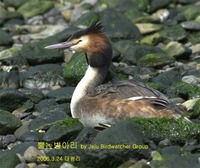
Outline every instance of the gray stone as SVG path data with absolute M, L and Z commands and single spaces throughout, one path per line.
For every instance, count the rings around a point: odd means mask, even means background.
M 62 70 L 63 70 L 62 66 L 55 64 L 47 64 L 43 65 L 39 65 L 32 67 L 26 72 L 20 74 L 21 79 L 25 88 L 31 88 L 31 89 L 35 88 L 40 89 L 49 88 L 53 86 L 58 85 L 61 83 L 64 83 L 62 76 L 61 78 Z
M 137 23 L 136 26 L 137 26 L 139 30 L 142 35 L 151 33 L 156 32 L 162 29 L 163 27 L 163 26 L 159 24 L 147 23 Z
M 64 102 L 70 102 L 71 98 L 75 88 L 73 87 L 66 87 L 62 88 L 55 90 L 50 91 L 46 96 L 49 98 L 53 98 L 57 100 L 55 101 Z
M 190 84 L 198 84 L 199 82 L 198 78 L 192 75 L 188 75 L 190 76 L 183 76 L 182 81 Z
M 129 21 L 126 17 L 115 10 L 113 9 L 107 9 L 103 11 L 101 15 L 102 15 L 101 18 L 102 23 L 105 27 L 106 32 L 111 38 L 116 39 L 130 39 L 134 40 L 134 41 L 139 39 L 141 35 L 137 27 Z M 116 19 L 117 18 L 119 19 Z M 111 23 L 113 24 L 110 24 Z
M 161 0 L 163 1 L 157 0 L 153 0 L 155 1 L 152 1 L 150 5 L 150 10 L 149 8 L 150 12 L 153 12 L 159 9 L 167 7 L 171 1 L 172 0 Z
M 69 118 L 65 118 L 67 119 L 58 122 L 52 125 L 45 134 L 43 138 L 44 141 L 51 142 L 58 141 L 62 139 L 65 139 L 67 141 L 73 140 L 78 134 L 82 129 L 83 127 L 82 123 L 77 119 Z
M 21 142 L 17 144 L 14 145 L 11 150 L 12 152 L 20 154 L 22 156 L 23 156 L 25 151 L 26 151 L 28 147 L 33 146 L 37 148 L 38 146 L 38 142 L 34 142 L 32 141 L 30 142 Z
M 32 101 L 33 103 L 37 104 L 38 103 L 45 98 L 45 97 L 42 92 L 38 89 L 28 89 L 23 88 L 19 90 L 21 91 L 20 92 L 24 93 L 28 99 Z
M 167 88 L 173 84 L 174 84 L 181 81 L 181 73 L 179 69 L 174 69 L 167 71 L 157 76 L 152 79 L 153 82 L 158 83 L 162 86 L 166 88 Z
M 14 47 L 7 49 L 0 52 L 0 60 L 8 58 L 15 57 L 19 55 L 20 51 L 18 48 Z M 1 38 L 2 37 L 2 40 L 9 40 L 9 37 L 3 37 L 1 35 L 1 31 L 0 34 Z M 8 39 L 3 39 L 3 38 L 7 38 Z M 2 42 L 1 40 L 0 43 Z M 12 42 L 12 39 L 11 40 Z
M 17 91 L 19 90 L 11 89 L 3 89 L 1 90 L 0 91 L 0 109 L 3 110 L 9 111 L 11 112 L 16 109 L 20 107 L 23 103 L 27 101 L 28 99 L 25 94 L 22 94 L 24 93 Z
M 21 120 L 19 119 L 9 112 L 0 110 L 0 126 L 1 124 L 0 130 L 0 134 L 3 134 L 1 135 L 6 134 L 13 133 L 15 130 L 21 126 Z
M 2 136 L 0 134 L 0 143 L 2 144 L 2 148 L 7 148 L 7 146 L 11 143 L 15 142 L 16 140 L 16 139 L 15 135 L 11 134 L 6 134 L 8 135 Z
M 48 112 L 52 107 L 56 107 L 58 104 L 55 99 L 43 99 L 45 100 L 41 100 L 38 104 L 35 105 L 35 110 L 41 113 L 44 112 Z
M 69 117 L 66 113 L 65 109 L 63 108 L 59 108 L 56 106 L 51 106 L 53 107 L 49 107 L 49 110 L 42 112 L 41 115 L 32 120 L 29 125 L 29 129 L 33 130 L 46 129 L 48 128 L 53 124 L 59 121 Z
M 196 31 L 200 30 L 200 23 L 198 22 L 190 21 L 186 21 L 188 22 L 182 22 L 181 25 L 184 29 L 189 30 L 198 30 Z
M 26 161 L 31 162 L 36 162 L 37 160 L 37 156 L 45 156 L 45 154 L 33 146 L 31 146 L 28 148 L 27 149 L 24 153 L 24 157 Z
M 58 43 L 57 38 L 53 36 L 48 38 L 47 38 L 43 40 L 38 41 L 40 42 L 30 43 L 24 44 L 21 51 L 21 55 L 26 58 L 30 65 L 35 65 L 47 63 L 53 63 L 62 62 L 63 60 L 63 55 L 64 57 L 63 51 L 53 50 L 48 50 L 43 47 L 46 47 L 48 45 Z M 64 34 L 63 35 L 64 37 Z
M 14 168 L 29 168 L 27 164 L 25 163 L 21 163 L 15 166 L 17 167 Z
M 161 141 L 160 141 L 158 145 L 158 146 L 162 148 L 163 147 L 170 146 L 171 145 L 171 141 L 169 139 L 165 139 Z
M 10 72 L 0 72 L 0 88 L 9 88 L 18 89 L 20 87 L 19 80 L 19 73 L 17 69 L 13 68 Z

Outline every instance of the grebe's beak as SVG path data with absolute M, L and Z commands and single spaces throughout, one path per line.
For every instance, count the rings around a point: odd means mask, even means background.
M 70 49 L 70 47 L 74 45 L 74 44 L 67 42 L 62 42 L 64 43 L 60 43 L 51 45 L 45 47 L 45 49 Z

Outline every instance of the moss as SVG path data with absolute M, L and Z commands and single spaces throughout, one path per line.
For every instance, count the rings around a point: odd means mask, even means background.
M 168 88 L 167 93 L 168 97 L 180 97 L 187 100 L 188 99 L 195 97 L 198 97 L 200 94 L 200 88 L 198 86 L 191 84 L 189 84 L 184 82 L 181 82 L 177 83 Z
M 154 54 L 148 54 L 139 59 L 138 64 L 142 66 L 152 67 L 156 67 L 166 65 L 175 61 L 174 60 L 172 57 Z
M 142 133 L 150 139 L 155 140 L 153 141 L 158 142 L 162 140 L 167 138 L 170 139 L 170 140 L 172 144 L 177 144 L 175 143 L 181 144 L 191 139 L 195 139 L 200 140 L 200 125 L 187 122 L 180 118 L 181 119 L 177 119 L 157 118 L 130 118 L 137 123 L 142 126 Z
M 64 69 L 63 74 L 64 79 L 65 79 L 67 84 L 72 85 L 74 85 L 75 86 L 81 79 L 84 75 L 86 70 L 87 70 L 87 64 L 84 53 L 78 53 L 74 54 L 73 58 L 67 65 Z
M 164 89 L 161 84 L 157 83 L 149 82 L 148 85 L 149 87 L 153 87 L 152 88 L 157 90 L 161 92 L 164 92 Z
M 63 120 L 60 122 L 61 126 L 71 126 L 78 122 L 80 122 L 78 118 L 68 118 L 64 120 Z

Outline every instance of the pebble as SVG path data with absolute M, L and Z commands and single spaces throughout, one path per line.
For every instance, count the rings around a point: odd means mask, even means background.
M 24 153 L 24 157 L 26 161 L 32 163 L 37 161 L 37 156 L 46 156 L 45 153 L 44 153 L 36 148 L 32 146 L 31 146 L 29 147 L 28 147 Z

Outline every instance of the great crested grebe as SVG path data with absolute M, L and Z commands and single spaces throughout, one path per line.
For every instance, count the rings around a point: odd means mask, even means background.
M 179 118 L 181 113 L 183 112 L 181 108 L 172 103 L 160 92 L 149 87 L 143 83 L 125 80 L 101 85 L 105 78 L 112 60 L 112 49 L 111 44 L 107 36 L 105 35 L 102 24 L 99 22 L 94 22 L 87 28 L 75 33 L 65 42 L 52 45 L 45 47 L 47 49 L 68 49 L 85 53 L 88 65 L 87 71 L 84 76 L 78 84 L 73 94 L 70 106 L 72 115 L 72 117 L 80 119 L 84 126 L 95 127 L 102 127 L 110 125 L 129 117 L 145 117 L 149 118 L 156 117 Z

